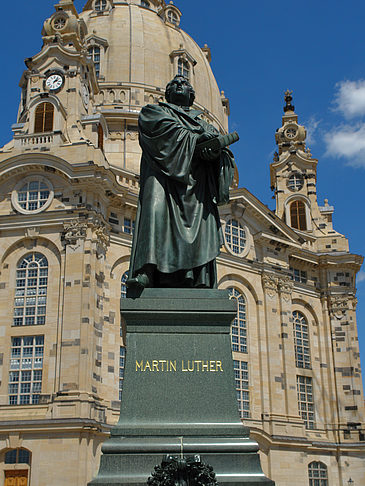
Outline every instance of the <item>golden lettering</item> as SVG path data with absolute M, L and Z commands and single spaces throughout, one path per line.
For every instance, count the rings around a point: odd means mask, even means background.
M 202 371 L 208 371 L 208 361 L 202 361 Z
M 143 361 L 142 359 L 140 363 L 138 363 L 137 359 L 136 361 L 136 371 L 140 370 L 143 371 L 144 371 L 143 368 Z
M 200 369 L 201 360 L 196 360 L 195 362 L 197 366 L 197 370 L 199 373 Z
M 176 360 L 172 361 L 170 359 L 170 370 L 168 371 L 172 371 L 172 370 L 176 372 Z
M 152 371 L 156 371 L 159 372 L 158 363 L 158 361 L 157 360 L 153 360 L 152 363 Z
M 217 361 L 216 363 L 217 367 L 217 371 L 218 371 L 218 367 L 220 371 L 223 372 L 222 363 L 221 361 Z
M 216 362 L 217 361 L 212 361 L 212 359 L 209 364 L 210 364 L 210 370 L 208 371 L 213 372 L 217 371 L 216 370 L 215 368 Z
M 146 361 L 146 362 L 145 366 L 144 371 L 146 371 L 148 367 L 149 371 L 151 371 L 151 366 L 149 362 L 150 361 Z
M 189 361 L 188 359 L 188 370 L 189 372 L 193 372 L 194 370 L 194 361 Z
M 189 370 L 185 369 L 184 365 L 184 362 L 182 359 L 182 370 L 183 372 L 187 372 Z
M 161 370 L 164 371 L 165 371 L 164 366 L 165 363 L 166 365 L 167 361 L 165 360 L 159 360 L 159 362 L 161 365 Z M 167 372 L 168 370 L 168 366 L 166 370 Z

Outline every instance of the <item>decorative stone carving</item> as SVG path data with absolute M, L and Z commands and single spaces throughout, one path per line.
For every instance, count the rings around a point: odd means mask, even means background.
M 346 314 L 349 309 L 349 300 L 351 297 L 347 295 L 338 295 L 334 296 L 329 296 L 328 299 L 328 305 L 331 316 L 333 316 L 337 318 L 338 319 L 342 319 Z
M 34 239 L 38 237 L 40 232 L 39 227 L 33 227 L 29 228 L 25 228 L 24 234 L 26 238 Z
M 284 301 L 289 302 L 291 299 L 294 283 L 292 283 L 294 282 L 287 277 L 286 278 L 282 278 L 278 279 L 278 290 Z
M 272 274 L 264 273 L 262 276 L 262 283 L 264 291 L 270 298 L 273 298 L 277 292 L 278 280 L 279 279 Z
M 63 238 L 66 243 L 70 245 L 75 245 L 79 239 L 85 239 L 87 230 L 87 223 L 82 222 L 76 219 L 75 219 L 70 222 L 64 224 L 64 230 Z
M 109 231 L 106 226 L 102 219 L 98 216 L 95 216 L 89 223 L 92 230 L 92 238 L 96 243 L 97 247 L 96 249 L 98 255 L 105 253 L 110 243 L 110 236 Z

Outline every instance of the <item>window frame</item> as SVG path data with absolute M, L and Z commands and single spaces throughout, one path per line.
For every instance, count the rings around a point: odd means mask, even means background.
M 289 208 L 290 220 L 290 226 L 295 229 L 302 231 L 308 231 L 307 216 L 306 205 L 303 201 L 299 199 L 294 199 L 296 200 L 290 202 Z
M 13 306 L 13 320 L 12 327 L 27 327 L 32 326 L 45 325 L 47 313 L 47 303 L 49 279 L 49 263 L 47 257 L 39 252 L 35 251 L 23 255 L 18 261 L 16 266 L 14 303 Z M 39 262 L 45 261 L 47 265 L 40 265 Z M 27 320 L 33 319 L 34 323 L 27 323 Z M 44 312 L 39 310 L 44 308 Z M 36 274 L 33 273 L 37 269 Z M 32 308 L 35 311 L 31 312 Z M 16 322 L 21 321 L 21 323 Z
M 299 414 L 304 422 L 306 429 L 311 430 L 316 430 L 316 422 L 315 405 L 313 389 L 313 381 L 312 377 L 304 375 L 297 375 L 297 396 L 298 410 Z
M 239 219 L 232 216 L 229 216 L 225 221 L 223 230 L 225 246 L 229 253 L 233 255 L 238 257 L 242 257 L 246 256 L 249 250 L 248 239 L 249 241 L 249 232 L 247 226 L 243 224 Z M 237 222 L 238 235 L 234 235 L 232 231 L 233 226 L 231 222 Z M 237 245 L 232 243 L 233 238 L 238 238 Z M 231 230 L 229 234 L 227 234 L 227 228 L 230 224 Z M 243 248 L 240 242 L 241 238 L 244 239 L 244 245 Z M 238 248 L 239 252 L 236 252 L 231 246 L 231 245 Z M 244 235 L 242 238 L 239 232 L 244 231 Z
M 302 369 L 312 369 L 311 362 L 311 358 L 309 330 L 309 325 L 308 320 L 302 312 L 298 310 L 294 310 L 292 313 L 293 325 L 294 348 L 295 352 L 295 357 L 296 367 Z M 300 356 L 302 357 L 300 360 Z
M 247 314 L 247 300 L 244 294 L 240 290 L 235 287 L 228 287 L 227 289 L 232 300 L 235 299 L 237 303 L 237 311 L 236 316 L 232 322 L 230 330 L 232 351 L 245 354 L 248 354 L 248 337 Z M 242 316 L 240 316 L 240 304 L 244 306 L 244 310 L 242 310 Z M 241 297 L 242 302 L 238 301 Z
M 321 461 L 312 461 L 312 462 L 308 464 L 308 474 L 309 486 L 328 486 L 328 468 L 326 464 Z M 317 468 L 318 472 L 318 476 L 314 474 L 316 470 L 314 466 L 314 464 Z M 325 476 L 321 476 L 321 471 L 325 472 Z
M 43 335 L 26 335 L 24 336 L 11 336 L 11 343 L 10 362 L 8 380 L 8 398 L 9 406 L 14 406 L 35 405 L 39 404 L 39 398 L 42 393 L 43 373 L 45 340 Z M 40 384 L 39 389 L 34 389 L 35 383 Z M 38 372 L 38 378 L 35 380 L 35 372 Z M 18 373 L 17 380 L 12 379 Z M 30 373 L 30 379 L 28 379 L 26 373 Z M 29 402 L 25 399 L 29 396 Z M 29 387 L 22 387 L 29 384 Z M 15 392 L 15 384 L 17 387 Z M 30 354 L 30 349 L 33 352 Z M 29 341 L 31 338 L 32 342 Z
M 22 179 L 15 185 L 11 195 L 11 200 L 13 208 L 17 211 L 22 214 L 37 214 L 45 210 L 49 207 L 52 202 L 54 198 L 54 191 L 53 186 L 49 180 L 44 177 L 40 175 L 35 174 L 33 175 Z M 44 204 L 36 209 L 29 210 L 22 207 L 19 202 L 19 192 L 26 184 L 30 184 L 36 181 L 44 184 L 48 187 L 49 193 L 48 198 Z M 42 192 L 39 188 L 37 192 Z
M 54 131 L 55 119 L 55 108 L 54 104 L 48 101 L 42 101 L 36 105 L 34 111 L 34 122 L 33 133 L 36 134 L 50 133 Z M 46 106 L 51 107 L 51 109 L 47 114 Z M 42 113 L 39 113 L 40 108 L 45 107 Z M 39 130 L 40 127 L 37 125 L 41 124 L 41 129 Z

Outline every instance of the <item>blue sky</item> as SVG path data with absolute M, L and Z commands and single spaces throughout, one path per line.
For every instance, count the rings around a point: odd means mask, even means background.
M 293 89 L 294 103 L 300 122 L 308 128 L 310 141 L 308 145 L 314 157 L 319 159 L 317 188 L 319 204 L 327 197 L 330 205 L 335 205 L 334 228 L 349 238 L 351 252 L 365 255 L 364 198 L 365 178 L 365 2 L 358 0 L 309 0 L 289 3 L 283 0 L 261 0 L 257 2 L 238 0 L 174 0 L 183 13 L 181 25 L 201 46 L 207 43 L 212 51 L 212 67 L 219 85 L 230 100 L 231 108 L 230 126 L 239 132 L 241 140 L 233 146 L 240 175 L 240 185 L 246 187 L 270 208 L 274 209 L 269 178 L 269 167 L 275 147 L 274 132 L 281 124 L 284 90 Z M 2 114 L 0 122 L 0 147 L 11 138 L 10 127 L 16 120 L 20 91 L 18 85 L 24 66 L 23 60 L 37 53 L 41 47 L 41 31 L 44 20 L 54 12 L 54 0 L 37 0 L 36 2 L 22 1 L 16 12 L 9 6 L 3 8 L 0 35 L 3 54 L 2 92 L 7 94 L 2 101 Z M 365 359 L 365 271 L 361 270 L 358 280 L 358 324 L 362 363 Z M 85 2 L 76 0 L 75 4 L 80 12 Z

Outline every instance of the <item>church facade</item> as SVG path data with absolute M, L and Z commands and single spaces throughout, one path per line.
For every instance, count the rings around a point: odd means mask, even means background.
M 202 111 L 202 116 L 223 134 L 228 132 L 229 101 L 218 88 L 210 66 L 211 54 L 208 46 L 199 47 L 180 27 L 181 10 L 163 0 L 88 0 L 79 14 L 71 0 L 59 0 L 54 13 L 44 22 L 42 50 L 29 59 L 20 82 L 21 100 L 11 142 L 0 149 L 0 370 L 0 485 L 61 486 L 85 486 L 98 472 L 101 445 L 119 416 L 125 357 L 125 326 L 119 314 L 120 298 L 124 296 L 138 198 L 140 153 L 137 125 L 138 113 L 144 104 L 164 101 L 164 87 L 175 74 L 184 74 L 196 90 L 195 108 Z M 332 227 L 333 209 L 326 200 L 321 207 L 316 197 L 317 163 L 306 146 L 306 129 L 300 124 L 288 90 L 281 125 L 275 135 L 277 150 L 269 171 L 277 208 L 273 213 L 245 188 L 240 188 L 236 172 L 229 203 L 220 210 L 225 243 L 217 262 L 219 288 L 227 289 L 238 306 L 231 332 L 239 413 L 259 444 L 263 471 L 280 486 L 290 486 L 294 479 L 298 486 L 336 486 L 365 484 L 365 415 L 356 320 L 356 277 L 364 258 L 349 252 L 348 239 Z

